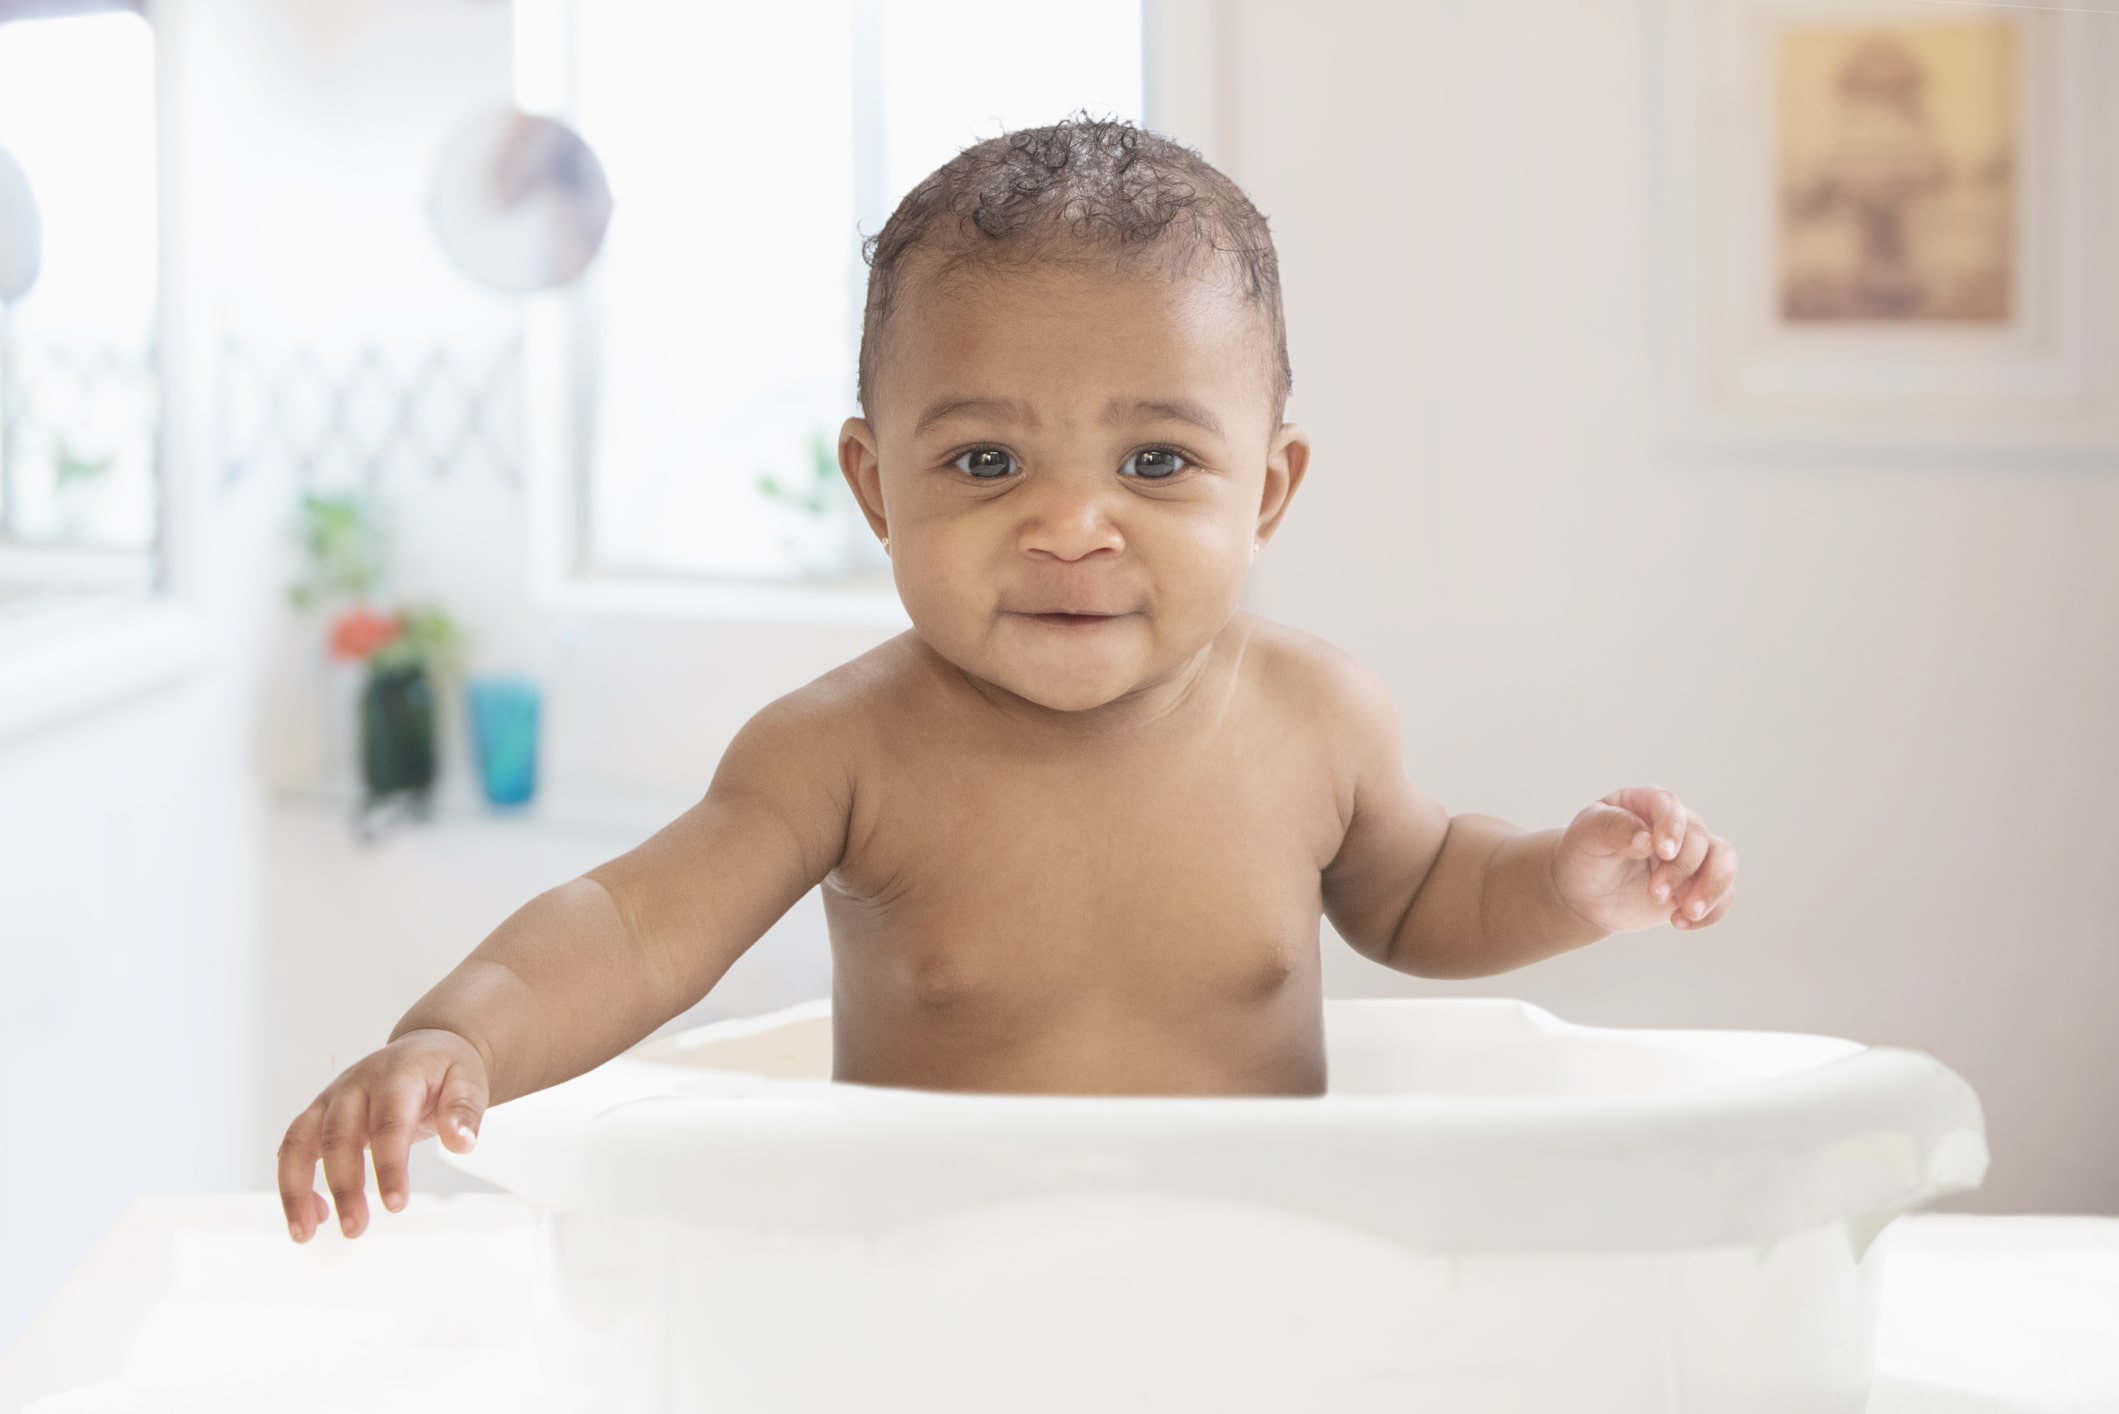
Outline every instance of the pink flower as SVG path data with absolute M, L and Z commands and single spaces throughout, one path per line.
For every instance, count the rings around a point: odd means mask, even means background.
M 331 624 L 330 650 L 333 657 L 345 661 L 365 661 L 379 649 L 394 640 L 402 630 L 401 621 L 358 606 L 341 613 Z

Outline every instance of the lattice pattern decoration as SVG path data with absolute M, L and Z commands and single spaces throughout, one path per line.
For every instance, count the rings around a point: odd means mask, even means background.
M 72 344 L 18 338 L 0 323 L 0 541 L 128 551 L 152 547 L 155 537 L 158 407 L 155 351 L 151 341 L 128 347 L 112 343 Z
M 407 357 L 370 344 L 334 358 L 306 346 L 272 358 L 229 339 L 222 351 L 222 439 L 225 485 L 268 470 L 291 467 L 302 489 L 321 491 L 374 487 L 396 474 L 439 479 L 483 469 L 517 490 L 521 484 L 521 345 L 517 339 L 481 356 L 437 346 Z

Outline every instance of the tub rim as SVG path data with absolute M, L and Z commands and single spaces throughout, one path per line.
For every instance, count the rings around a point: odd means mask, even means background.
M 1983 1115 L 1971 1086 L 1928 1053 L 1800 1033 L 1748 1032 L 1856 1046 L 1834 1059 L 1694 1090 L 1614 1095 L 1520 1096 L 1340 1094 L 1300 1097 L 996 1095 L 778 1079 L 643 1060 L 638 1046 L 578 1078 L 489 1108 L 471 1155 L 437 1147 L 445 1162 L 552 1210 L 873 1236 L 964 1208 L 1080 1192 L 1136 1192 L 1212 1198 L 1311 1213 L 1428 1251 L 1611 1251 L 1770 1242 L 1825 1221 L 1843 1221 L 1856 1260 L 1890 1219 L 1941 1194 L 1978 1186 L 1988 1166 Z M 678 1032 L 735 1037 L 829 1014 L 826 1001 Z M 1490 998 L 1360 999 L 1363 1008 L 1456 1008 Z M 1656 1036 L 1655 1029 L 1579 1027 L 1519 1001 L 1563 1028 Z

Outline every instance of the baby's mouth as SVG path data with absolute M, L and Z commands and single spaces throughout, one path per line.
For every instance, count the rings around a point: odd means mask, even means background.
M 1042 613 L 1024 613 L 1020 616 L 1051 626 L 1072 628 L 1079 627 L 1093 627 L 1121 618 L 1126 615 L 1056 612 Z

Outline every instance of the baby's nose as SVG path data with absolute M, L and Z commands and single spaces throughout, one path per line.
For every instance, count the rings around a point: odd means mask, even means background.
M 1107 498 L 1100 492 L 1077 487 L 1049 488 L 1029 506 L 1018 532 L 1019 547 L 1025 554 L 1044 554 L 1067 560 L 1078 559 L 1101 550 L 1121 551 L 1126 542 Z

